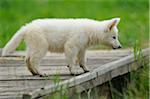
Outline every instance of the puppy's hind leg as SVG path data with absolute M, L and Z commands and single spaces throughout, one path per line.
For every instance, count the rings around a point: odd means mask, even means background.
M 45 39 L 41 39 L 39 36 L 39 39 L 37 36 L 36 38 L 33 39 L 36 40 L 36 41 L 27 40 L 26 39 L 27 47 L 27 51 L 26 60 L 26 64 L 28 68 L 28 69 L 33 75 L 37 75 L 44 76 L 46 75 L 44 74 L 39 70 L 38 66 L 40 61 L 45 55 L 48 49 L 48 44 Z M 38 39 L 38 40 L 36 39 L 38 38 Z
M 34 75 L 46 76 L 47 75 L 43 73 L 39 70 L 39 66 L 38 66 L 40 61 L 45 54 L 46 54 L 47 50 L 46 50 L 42 48 L 41 49 L 40 51 L 36 50 L 36 52 L 34 49 L 34 52 L 32 54 L 29 52 L 26 57 L 26 64 L 28 68 L 29 71 Z
M 38 69 L 37 68 L 36 66 L 35 68 L 35 64 L 31 61 L 30 57 L 26 57 L 26 64 L 28 68 L 28 69 L 32 74 L 33 75 L 39 75 L 40 74 Z

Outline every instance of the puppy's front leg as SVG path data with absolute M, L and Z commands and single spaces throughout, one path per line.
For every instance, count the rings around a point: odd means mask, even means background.
M 70 72 L 72 75 L 77 75 L 83 73 L 83 72 L 77 64 L 77 56 L 79 51 L 78 48 L 68 42 L 65 46 L 65 51 L 66 61 L 67 61 Z
M 85 71 L 83 72 L 89 72 L 89 70 L 87 66 L 86 65 L 85 53 L 85 49 L 84 49 L 80 50 L 80 51 L 78 55 L 78 58 L 80 67 Z

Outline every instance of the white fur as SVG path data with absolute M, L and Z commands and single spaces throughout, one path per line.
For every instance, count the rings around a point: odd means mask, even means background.
M 85 65 L 85 54 L 86 48 L 92 45 L 97 44 L 105 44 L 116 48 L 121 45 L 120 44 L 118 40 L 118 33 L 117 35 L 118 30 L 117 27 L 116 27 L 120 20 L 119 18 L 115 18 L 110 20 L 99 21 L 88 19 L 41 19 L 35 20 L 28 24 L 22 27 L 7 44 L 4 48 L 3 51 L 2 56 L 7 56 L 10 52 L 14 51 L 21 41 L 23 39 L 25 40 L 27 47 L 27 51 L 26 60 L 28 68 L 31 72 L 34 75 L 41 74 L 38 68 L 38 64 L 41 59 L 46 53 L 47 51 L 54 52 L 65 52 L 66 58 L 66 60 L 69 66 L 69 68 L 72 74 L 79 74 L 79 72 L 75 70 L 75 66 L 79 65 L 78 64 L 82 67 L 84 71 L 88 71 L 88 69 Z M 113 36 L 115 35 L 117 39 L 115 40 L 112 39 L 112 35 Z M 114 27 L 112 28 L 109 27 Z

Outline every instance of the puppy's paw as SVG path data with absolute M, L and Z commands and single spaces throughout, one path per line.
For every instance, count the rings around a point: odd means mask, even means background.
M 87 72 L 90 72 L 90 70 L 84 70 L 85 74 Z
M 69 67 L 69 68 L 71 75 L 79 75 L 84 73 L 84 71 L 79 67 Z
M 86 66 L 80 65 L 80 66 L 84 71 L 85 72 L 89 72 L 91 70 Z
M 42 77 L 47 77 L 49 75 L 45 73 L 40 73 L 39 76 Z
M 39 73 L 33 74 L 33 76 L 46 77 L 49 75 L 45 73 L 37 72 Z

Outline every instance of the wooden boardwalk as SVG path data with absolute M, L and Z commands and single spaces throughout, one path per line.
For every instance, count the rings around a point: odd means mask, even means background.
M 10 55 L 10 57 L 0 57 L 0 99 L 23 99 L 21 98 L 28 99 L 42 97 L 46 95 L 54 92 L 62 88 L 69 88 L 70 92 L 72 92 L 73 93 L 75 88 L 79 91 L 81 92 L 87 89 L 92 88 L 103 83 L 108 81 L 117 76 L 122 75 L 129 72 L 134 69 L 136 69 L 140 66 L 142 65 L 138 64 L 137 66 L 137 63 L 131 50 L 112 50 L 108 51 L 87 51 L 87 65 L 90 69 L 90 72 L 82 74 L 78 76 L 71 76 L 65 60 L 64 54 L 53 54 L 55 53 L 50 54 L 48 53 L 43 59 L 40 64 L 40 69 L 44 72 L 48 73 L 51 76 L 47 77 L 44 77 L 32 76 L 25 65 L 24 58 L 25 52 L 16 52 Z M 143 49 L 142 52 L 143 57 L 147 57 L 148 55 L 149 49 Z M 58 81 L 58 77 L 59 79 L 59 84 Z M 79 70 L 83 70 L 81 69 L 79 68 Z

